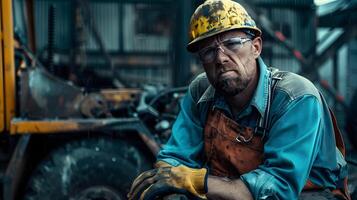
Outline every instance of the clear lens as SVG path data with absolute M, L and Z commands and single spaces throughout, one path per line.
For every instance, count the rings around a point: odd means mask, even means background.
M 223 42 L 222 41 L 222 46 L 231 51 L 235 51 L 241 48 L 243 44 L 243 40 L 240 38 L 233 38 L 228 40 L 227 40 Z
M 242 47 L 245 42 L 250 41 L 250 39 L 248 38 L 243 38 L 238 37 L 234 38 L 231 38 L 223 41 L 218 44 L 212 45 L 202 49 L 198 52 L 198 54 L 202 62 L 207 63 L 211 62 L 215 59 L 218 47 L 219 49 L 220 47 L 222 51 L 226 53 L 235 53 Z
M 216 56 L 215 55 L 216 49 L 216 47 L 208 47 L 210 48 L 206 48 L 199 52 L 200 58 L 205 61 L 212 59 L 212 57 Z

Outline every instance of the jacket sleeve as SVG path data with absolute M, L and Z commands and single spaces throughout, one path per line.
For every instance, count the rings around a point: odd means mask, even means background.
M 281 108 L 282 111 L 271 127 L 266 139 L 264 150 L 264 163 L 254 170 L 241 176 L 242 181 L 247 185 L 255 199 L 297 199 L 307 180 L 314 161 L 322 143 L 322 135 L 324 131 L 324 123 L 322 115 L 323 110 L 319 101 L 315 96 L 309 95 L 305 95 L 297 99 L 293 100 L 287 104 L 286 108 Z
M 177 118 L 173 125 L 172 132 L 171 136 L 167 143 L 160 151 L 157 157 L 158 160 L 164 161 L 172 165 L 176 166 L 180 164 L 183 164 L 187 166 L 197 168 L 202 165 L 203 153 L 203 127 L 197 109 L 196 104 L 192 98 L 190 91 L 189 91 L 182 100 L 180 105 L 181 109 Z

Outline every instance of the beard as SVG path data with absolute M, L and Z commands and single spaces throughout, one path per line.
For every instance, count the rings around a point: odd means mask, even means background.
M 235 96 L 239 94 L 245 89 L 246 89 L 249 83 L 249 80 L 246 79 L 244 80 L 238 77 L 233 77 L 235 78 L 228 77 L 230 78 L 218 79 L 213 85 L 217 92 L 225 97 L 231 97 Z
M 216 90 L 216 92 L 224 96 L 225 97 L 233 97 L 241 93 L 246 89 L 253 78 L 254 74 L 253 75 L 254 72 L 250 70 L 250 71 L 245 70 L 242 68 L 248 69 L 249 66 L 254 64 L 255 66 L 255 63 L 251 63 L 252 59 L 250 59 L 250 56 L 242 65 L 240 71 L 239 69 L 235 69 L 235 65 L 239 65 L 236 63 L 228 63 L 224 66 L 225 65 L 219 66 L 224 69 L 229 69 L 224 72 L 223 72 L 214 78 L 212 77 L 214 81 L 212 85 Z M 231 75 L 222 75 L 226 72 L 228 72 L 230 71 L 234 72 L 235 75 L 229 74 Z

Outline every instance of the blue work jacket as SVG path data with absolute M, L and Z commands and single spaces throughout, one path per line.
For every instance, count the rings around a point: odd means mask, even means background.
M 290 200 L 297 199 L 305 184 L 308 179 L 317 186 L 334 189 L 343 185 L 343 178 L 347 176 L 347 170 L 346 163 L 342 154 L 336 147 L 333 126 L 327 104 L 314 85 L 306 79 L 294 73 L 288 73 L 278 82 L 274 91 L 270 109 L 268 130 L 264 137 L 264 161 L 257 169 L 241 175 L 240 179 L 246 184 L 255 199 L 283 199 Z M 204 128 L 208 110 L 213 108 L 222 110 L 226 115 L 240 124 L 255 128 L 258 119 L 252 116 L 264 116 L 267 107 L 269 88 L 272 83 L 271 78 L 271 72 L 260 57 L 258 61 L 259 71 L 259 81 L 255 92 L 249 104 L 246 108 L 234 117 L 224 98 L 218 94 L 208 82 L 205 74 L 200 75 L 189 85 L 189 90 L 181 102 L 181 110 L 172 128 L 172 135 L 167 143 L 158 154 L 157 159 L 175 166 L 182 164 L 193 168 L 210 167 L 205 165 L 204 138 Z

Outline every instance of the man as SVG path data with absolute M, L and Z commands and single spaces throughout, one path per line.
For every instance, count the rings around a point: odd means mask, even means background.
M 184 194 L 190 199 L 294 199 L 308 197 L 311 193 L 322 198 L 333 199 L 335 195 L 343 199 L 349 199 L 346 186 L 346 163 L 344 159 L 344 147 L 336 125 L 332 120 L 328 106 L 319 92 L 310 81 L 296 74 L 267 68 L 260 56 L 262 49 L 261 31 L 240 4 L 230 0 L 207 0 L 197 8 L 191 19 L 190 30 L 190 41 L 187 47 L 188 51 L 197 53 L 205 71 L 190 84 L 189 89 L 181 104 L 181 110 L 173 127 L 171 138 L 159 153 L 156 169 L 145 172 L 136 179 L 128 195 L 129 199 L 154 199 L 175 193 Z

